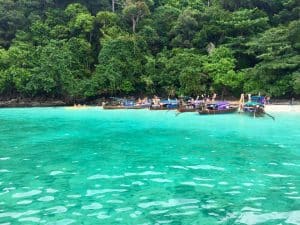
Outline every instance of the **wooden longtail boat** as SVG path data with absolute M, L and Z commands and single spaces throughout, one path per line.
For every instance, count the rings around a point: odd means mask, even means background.
M 233 113 L 237 111 L 238 107 L 229 106 L 231 105 L 227 102 L 218 102 L 216 103 L 207 104 L 203 109 L 198 111 L 199 114 L 202 115 L 207 115 L 222 114 L 226 114 Z
M 231 107 L 227 109 L 215 110 L 208 109 L 200 110 L 198 111 L 200 115 L 216 114 L 225 114 L 232 113 L 236 112 L 238 108 L 236 107 Z
M 265 115 L 264 105 L 256 102 L 247 102 L 243 107 L 243 112 L 244 112 L 249 115 L 252 116 L 257 117 L 261 117 Z
M 244 112 L 251 116 L 256 117 L 261 117 L 265 115 L 266 113 L 264 109 L 265 98 L 262 96 L 252 96 L 251 99 L 252 100 L 248 102 L 243 105 L 243 112 Z
M 118 98 L 114 98 L 114 96 L 110 102 L 103 105 L 103 109 L 142 109 L 149 108 L 151 104 L 146 102 L 142 103 L 143 104 L 138 104 L 133 100 L 124 99 Z
M 178 101 L 176 100 L 163 100 L 158 103 L 160 104 L 153 104 L 148 108 L 151 110 L 174 110 L 178 108 Z
M 177 108 L 178 112 L 182 113 L 185 112 L 196 112 L 203 109 L 205 105 L 204 104 L 201 100 L 201 102 L 197 101 L 199 102 L 195 102 L 195 104 L 180 105 L 178 109 Z
M 177 105 L 176 107 L 172 107 L 171 105 L 171 107 L 166 105 L 152 105 L 148 108 L 151 110 L 176 110 L 177 109 Z
M 182 113 L 185 112 L 196 112 L 198 109 L 194 107 L 190 107 L 182 106 L 177 109 L 178 111 L 178 112 Z
M 111 109 L 109 110 L 116 109 L 145 109 L 150 107 L 150 104 L 147 104 L 143 105 L 132 105 L 128 106 L 124 105 L 126 106 L 122 105 L 103 105 L 103 109 Z

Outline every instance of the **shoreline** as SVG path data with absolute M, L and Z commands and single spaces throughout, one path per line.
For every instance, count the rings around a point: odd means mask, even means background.
M 49 107 L 66 106 L 70 106 L 70 104 L 60 100 L 48 100 L 44 101 L 32 100 L 33 101 L 21 100 L 14 99 L 12 100 L 4 101 L 0 101 L 0 108 L 22 108 L 41 107 Z
M 0 101 L 0 109 L 5 108 L 24 108 L 45 107 L 68 107 L 72 108 L 73 106 L 70 102 L 66 102 L 61 100 L 49 99 L 50 100 L 38 99 L 10 99 L 12 100 Z M 285 100 L 286 101 L 280 100 L 282 101 L 276 101 L 272 102 L 272 104 L 265 105 L 265 108 L 266 112 L 295 112 L 300 113 L 300 102 L 296 100 L 292 106 L 289 101 Z M 82 105 L 91 106 L 91 107 L 96 106 L 100 106 L 103 99 L 98 99 L 90 102 L 82 103 Z M 238 101 L 229 101 L 230 103 L 234 105 L 238 105 Z
M 265 108 L 266 112 L 293 112 L 300 113 L 300 105 L 266 105 Z
M 55 104 L 45 103 L 25 104 L 13 105 L 8 106 L 4 106 L 0 104 L 0 109 L 19 108 L 36 108 L 40 107 L 44 108 L 49 107 L 66 107 L 70 109 L 75 109 L 77 108 L 71 105 L 59 103 Z M 284 113 L 282 112 L 291 113 L 289 112 L 296 113 L 300 113 L 300 105 L 289 105 L 285 104 L 279 105 L 280 104 L 276 105 L 266 105 L 265 108 L 266 112 L 269 113 Z M 101 106 L 93 104 L 89 104 L 91 105 L 86 105 L 81 108 L 83 109 L 91 107 L 99 107 L 103 108 Z

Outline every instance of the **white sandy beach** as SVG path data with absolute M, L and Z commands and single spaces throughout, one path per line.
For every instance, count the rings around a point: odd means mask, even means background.
M 266 112 L 299 112 L 300 114 L 300 105 L 266 105 L 265 108 Z

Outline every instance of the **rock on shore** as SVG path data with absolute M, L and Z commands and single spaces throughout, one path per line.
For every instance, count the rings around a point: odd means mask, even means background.
M 59 100 L 41 100 L 23 99 L 12 99 L 8 100 L 0 101 L 0 108 L 9 107 L 43 107 L 60 106 L 66 106 L 67 104 L 66 102 Z

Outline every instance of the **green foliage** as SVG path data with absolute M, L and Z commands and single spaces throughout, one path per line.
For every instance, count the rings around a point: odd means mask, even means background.
M 125 6 L 123 10 L 123 14 L 126 19 L 132 22 L 132 30 L 134 34 L 136 31 L 136 27 L 141 19 L 145 16 L 149 15 L 150 13 L 149 7 L 148 6 L 146 2 L 142 0 L 126 0 L 125 2 Z
M 227 90 L 233 91 L 241 86 L 244 77 L 242 72 L 237 72 L 234 70 L 236 61 L 230 49 L 223 47 L 215 48 L 212 53 L 208 56 L 206 61 L 204 64 L 204 70 L 212 79 L 212 87 L 217 91 L 222 93 Z
M 260 61 L 255 66 L 248 74 L 248 79 L 259 80 L 258 88 L 274 96 L 280 96 L 290 94 L 292 94 L 293 87 L 292 82 L 292 73 L 300 69 L 299 43 L 300 31 L 299 27 L 300 23 L 299 21 L 293 21 L 287 26 L 279 26 L 268 30 L 256 38 L 249 42 L 249 50 L 255 54 Z
M 203 73 L 203 63 L 204 57 L 192 49 L 174 49 L 171 51 L 164 51 L 158 55 L 157 63 L 159 68 L 160 74 L 153 79 L 158 81 L 160 87 L 165 94 L 168 95 L 182 94 L 187 95 L 198 95 L 202 92 L 206 91 L 208 83 L 208 76 Z
M 170 33 L 170 34 L 173 38 L 171 41 L 172 46 L 177 47 L 187 47 L 187 48 L 192 46 L 191 42 L 195 34 L 198 27 L 198 23 L 196 19 L 197 11 L 189 9 L 185 9 L 179 16 L 173 28 Z
M 294 82 L 293 86 L 295 93 L 300 94 L 300 71 L 297 71 L 293 73 L 293 84 Z
M 262 93 L 280 97 L 300 95 L 300 53 L 300 7 L 297 0 L 278 0 L 274 1 L 260 0 L 90 0 L 30 0 L 0 0 L 0 95 L 7 97 L 23 96 L 28 97 L 44 97 L 59 98 L 71 101 L 110 95 L 191 95 L 195 96 L 209 91 L 238 96 L 241 92 Z
M 123 93 L 127 94 L 131 93 L 135 90 L 134 86 L 138 81 L 139 78 L 142 74 L 142 62 L 144 57 L 142 53 L 140 46 L 142 44 L 140 40 L 130 36 L 123 36 L 113 40 L 111 39 L 106 41 L 99 55 L 99 66 L 97 67 L 94 79 L 95 79 L 99 86 L 98 94 L 103 94 L 111 94 L 110 95 Z

